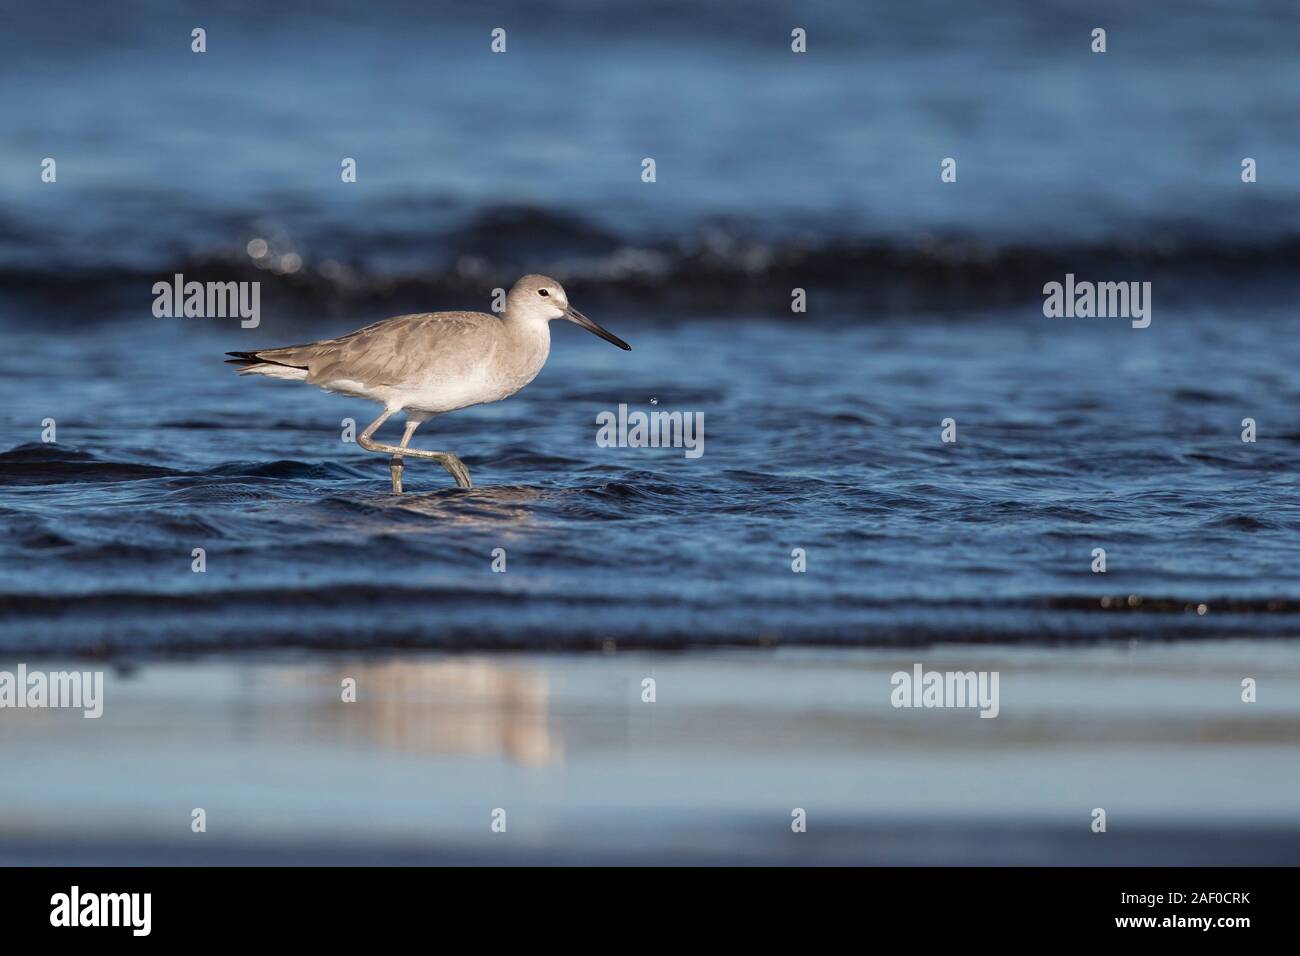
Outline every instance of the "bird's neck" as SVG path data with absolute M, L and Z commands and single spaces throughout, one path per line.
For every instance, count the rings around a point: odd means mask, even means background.
M 549 354 L 550 341 L 549 324 L 547 320 L 530 317 L 519 317 L 507 312 L 502 319 L 503 324 L 514 345 L 514 351 L 521 368 L 531 368 L 533 375 L 543 366 Z

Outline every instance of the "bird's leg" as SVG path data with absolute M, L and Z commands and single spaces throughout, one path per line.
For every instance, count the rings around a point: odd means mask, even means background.
M 468 489 L 473 487 L 468 470 L 461 460 L 453 454 L 408 448 L 409 440 L 423 419 L 410 419 L 406 424 L 406 429 L 400 447 L 371 440 L 378 428 L 399 409 L 387 409 L 381 416 L 368 426 L 358 439 L 358 444 L 367 450 L 389 454 L 393 456 L 390 466 L 393 482 L 393 494 L 402 493 L 401 479 L 402 457 L 414 457 L 436 460 L 452 475 L 459 487 Z
M 390 468 L 392 483 L 392 494 L 399 495 L 403 493 L 402 480 L 403 467 L 402 454 L 394 454 L 390 462 Z M 403 437 L 398 447 L 405 451 L 414 432 L 420 423 L 418 420 L 407 420 Z

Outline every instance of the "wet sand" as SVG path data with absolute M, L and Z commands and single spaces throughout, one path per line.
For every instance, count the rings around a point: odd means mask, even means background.
M 940 646 L 927 651 L 785 650 L 671 654 L 287 656 L 149 661 L 105 673 L 104 715 L 89 721 L 76 711 L 0 710 L 0 863 L 15 864 L 253 863 L 670 863 L 1295 865 L 1300 860 L 1300 652 L 1289 642 L 1221 642 L 1050 649 Z M 895 709 L 889 675 L 920 662 L 926 670 L 997 670 L 1001 712 L 983 720 L 974 709 Z M 39 660 L 28 668 L 87 670 L 99 662 Z M 1244 677 L 1258 680 L 1258 702 L 1240 701 Z M 1107 833 L 1091 833 L 1092 810 L 1106 809 Z M 806 810 L 807 833 L 791 832 L 793 809 Z M 191 811 L 206 810 L 207 832 L 191 832 Z M 344 678 L 357 680 L 357 702 L 341 701 Z M 655 703 L 642 702 L 644 679 L 655 680 Z M 506 832 L 491 830 L 497 808 L 505 810 Z

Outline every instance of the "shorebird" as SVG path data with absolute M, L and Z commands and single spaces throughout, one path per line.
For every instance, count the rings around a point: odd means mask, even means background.
M 570 306 L 566 293 L 558 281 L 542 275 L 526 275 L 510 289 L 502 317 L 476 312 L 422 313 L 392 317 L 337 338 L 278 348 L 227 353 L 241 375 L 252 374 L 303 382 L 380 404 L 384 410 L 363 432 L 357 442 L 366 450 L 389 455 L 393 494 L 402 494 L 402 459 L 408 456 L 439 461 L 463 489 L 473 487 L 468 470 L 456 455 L 407 447 L 417 427 L 433 416 L 479 404 L 499 401 L 517 392 L 534 379 L 544 365 L 550 350 L 549 321 L 562 318 L 577 324 L 622 349 L 630 351 L 631 346 Z M 393 414 L 406 412 L 405 430 L 399 446 L 378 442 L 372 437 Z

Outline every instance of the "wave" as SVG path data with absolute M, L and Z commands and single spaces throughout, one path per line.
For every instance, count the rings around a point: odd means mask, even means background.
M 172 469 L 135 462 L 102 458 L 87 452 L 60 446 L 56 444 L 27 443 L 0 453 L 0 482 L 10 485 L 126 481 L 148 478 L 156 478 L 182 474 Z
M 1214 236 L 1192 225 L 1152 224 L 1139 232 L 1091 240 L 1000 238 L 952 234 L 875 235 L 846 233 L 831 224 L 774 225 L 729 220 L 705 222 L 675 233 L 624 233 L 570 214 L 532 207 L 500 206 L 482 209 L 430 236 L 381 230 L 349 236 L 314 253 L 285 226 L 243 228 L 275 237 L 266 254 L 254 260 L 242 246 L 212 239 L 208 252 L 154 256 L 147 261 L 106 261 L 78 253 L 74 262 L 54 249 L 34 260 L 29 247 L 41 241 L 12 222 L 5 224 L 11 246 L 25 249 L 22 261 L 0 259 L 0 286 L 9 294 L 54 304 L 96 303 L 97 308 L 76 309 L 76 322 L 92 322 L 114 314 L 104 302 L 137 312 L 153 302 L 140 291 L 180 273 L 193 282 L 262 281 L 266 299 L 285 312 L 311 314 L 340 309 L 427 308 L 430 302 L 482 307 L 495 287 L 507 288 L 521 273 L 544 272 L 556 276 L 585 301 L 714 314 L 764 314 L 801 320 L 831 311 L 862 315 L 934 310 L 967 311 L 1042 302 L 1042 285 L 1070 273 L 1097 281 L 1150 281 L 1160 284 L 1162 302 L 1289 301 L 1294 295 L 1294 263 L 1300 256 L 1300 234 L 1270 230 L 1255 238 Z M 807 291 L 808 313 L 791 311 L 792 289 Z
M 0 593 L 0 652 L 30 657 L 67 655 L 114 656 L 290 649 L 364 651 L 395 649 L 556 651 L 665 650 L 789 647 L 917 648 L 941 644 L 1047 646 L 1295 637 L 1300 599 L 1190 599 L 1173 595 L 1135 598 L 1062 594 L 1008 599 L 931 601 L 911 598 L 854 601 L 835 607 L 830 620 L 815 624 L 798 615 L 782 615 L 787 599 L 748 593 L 743 614 L 701 598 L 617 597 L 569 590 L 515 590 L 484 584 L 430 582 L 426 585 L 336 584 L 326 587 L 252 587 L 164 593 L 146 590 L 110 590 L 77 594 Z
M 337 463 L 312 463 L 287 459 L 268 461 L 240 461 L 225 463 L 196 473 L 114 457 L 109 458 L 55 443 L 26 443 L 0 453 L 0 482 L 13 485 L 34 484 L 107 483 L 162 478 L 267 478 L 325 480 L 363 477 L 367 472 Z

